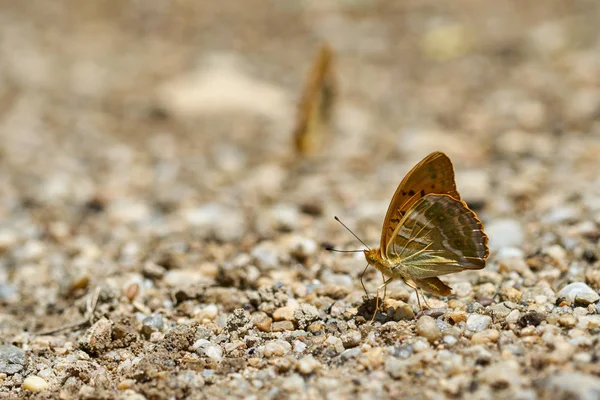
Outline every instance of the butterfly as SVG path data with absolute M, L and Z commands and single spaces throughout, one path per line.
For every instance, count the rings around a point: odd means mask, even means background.
M 488 239 L 483 230 L 483 225 L 476 215 L 461 198 L 457 191 L 452 163 L 444 153 L 434 152 L 423 159 L 404 178 L 397 189 L 391 201 L 384 220 L 379 248 L 364 250 L 365 259 L 385 276 L 384 283 L 378 287 L 376 297 L 376 313 L 380 290 L 385 288 L 392 281 L 400 279 L 416 291 L 419 306 L 422 310 L 417 288 L 439 296 L 445 296 L 451 294 L 451 288 L 437 277 L 466 270 L 478 270 L 484 268 L 489 254 Z
M 320 149 L 325 132 L 329 127 L 331 121 L 336 94 L 336 83 L 332 67 L 333 61 L 333 50 L 324 43 L 319 49 L 305 85 L 298 107 L 297 121 L 294 131 L 294 142 L 296 153 L 302 155 L 316 152 Z

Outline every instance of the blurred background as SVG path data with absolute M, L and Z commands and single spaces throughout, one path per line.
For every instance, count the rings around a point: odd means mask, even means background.
M 517 244 L 533 254 L 542 244 L 522 239 L 530 236 L 574 246 L 563 223 L 594 236 L 600 219 L 599 186 L 600 123 L 600 4 L 596 1 L 385 1 L 381 0 L 197 1 L 0 1 L 0 247 L 6 267 L 20 266 L 14 280 L 38 287 L 51 287 L 66 274 L 87 277 L 137 270 L 142 261 L 155 258 L 163 243 L 182 253 L 198 252 L 190 263 L 231 258 L 266 238 L 276 238 L 282 232 L 296 231 L 316 243 L 356 244 L 331 218 L 339 214 L 367 243 L 377 243 L 387 204 L 405 172 L 432 150 L 445 151 L 456 164 L 459 191 L 485 222 L 494 248 Z M 323 41 L 333 47 L 339 92 L 330 145 L 301 167 L 290 163 L 297 102 L 316 51 Z M 206 247 L 206 239 L 226 246 Z M 57 298 L 56 290 L 49 288 L 48 299 Z M 362 260 L 347 268 L 358 271 Z M 555 225 L 530 225 L 540 221 Z M 37 273 L 43 267 L 50 275 Z

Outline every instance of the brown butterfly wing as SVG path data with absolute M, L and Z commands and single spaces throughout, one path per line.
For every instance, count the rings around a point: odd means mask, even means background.
M 332 117 L 334 103 L 336 95 L 336 84 L 332 66 L 333 62 L 333 51 L 328 45 L 322 45 L 316 57 L 305 86 L 303 92 L 299 105 L 296 126 L 294 132 L 294 142 L 297 153 L 304 154 L 317 151 L 320 147 L 324 133 L 328 126 Z
M 418 200 L 402 219 L 394 232 L 394 236 L 386 250 L 385 256 L 391 264 L 401 267 L 405 276 L 416 281 L 435 277 L 468 269 L 484 269 L 489 250 L 487 245 L 488 239 L 483 230 L 483 225 L 463 201 L 455 199 L 448 195 L 429 194 Z
M 380 247 L 383 256 L 397 226 L 408 210 L 420 199 L 428 194 L 446 194 L 460 201 L 460 196 L 456 188 L 453 166 L 450 160 L 444 153 L 439 152 L 435 152 L 428 155 L 407 174 L 398 187 L 394 195 L 387 211 L 383 226 Z

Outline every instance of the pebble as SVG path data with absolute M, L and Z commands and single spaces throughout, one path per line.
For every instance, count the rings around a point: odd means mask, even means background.
M 361 349 L 357 347 L 356 347 L 345 350 L 341 355 L 340 355 L 342 359 L 347 360 L 354 358 L 355 358 L 361 355 Z
M 303 342 L 299 340 L 295 340 L 292 344 L 293 344 L 293 351 L 296 353 L 304 353 L 308 346 Z
M 273 321 L 274 320 L 266 315 L 267 314 L 262 313 L 262 315 L 254 317 L 253 320 L 254 325 L 261 331 L 264 332 L 270 332 Z
M 290 331 L 294 330 L 294 325 L 291 321 L 283 320 L 285 321 L 280 321 L 274 322 L 271 326 L 271 331 L 273 332 L 277 332 Z
M 298 372 L 304 375 L 310 374 L 322 368 L 322 364 L 311 355 L 300 358 L 297 363 L 296 368 Z
M 566 328 L 572 328 L 577 324 L 577 320 L 574 315 L 567 313 L 560 315 L 558 322 L 559 325 Z
M 277 231 L 292 231 L 298 227 L 300 219 L 300 212 L 296 206 L 292 204 L 286 204 L 280 203 L 273 206 L 269 211 L 269 215 L 267 216 L 268 224 L 273 229 Z
M 514 309 L 507 315 L 505 319 L 507 323 L 515 323 L 519 320 L 520 316 L 520 311 L 516 309 Z
M 270 270 L 279 267 L 280 263 L 280 247 L 271 241 L 264 241 L 254 246 L 251 251 L 251 255 L 257 267 L 266 270 Z
M 215 361 L 219 362 L 222 360 L 223 356 L 223 350 L 220 346 L 212 344 L 209 345 L 205 347 L 204 348 L 204 354 L 211 359 Z
M 357 330 L 350 330 L 342 335 L 341 339 L 343 344 L 344 348 L 348 349 L 351 348 L 358 346 L 361 342 L 362 339 L 361 332 Z
M 498 341 L 500 334 L 498 330 L 492 329 L 487 329 L 480 332 L 476 332 L 471 338 L 471 342 L 474 344 L 483 344 L 494 343 Z
M 281 307 L 277 309 L 273 312 L 273 319 L 276 321 L 280 321 L 284 320 L 291 321 L 295 321 L 294 315 L 294 311 L 295 313 L 297 307 L 293 306 L 284 306 L 286 307 Z
M 466 324 L 466 328 L 471 331 L 476 332 L 480 332 L 488 328 L 492 322 L 492 318 L 485 315 L 473 314 L 468 316 Z
M 384 305 L 385 310 L 388 317 L 394 321 L 413 320 L 415 316 L 414 312 L 411 306 L 406 303 L 405 302 L 393 299 L 386 299 Z
M 547 378 L 543 383 L 542 387 L 545 393 L 548 397 L 546 398 L 591 400 L 600 398 L 600 378 L 596 376 L 586 374 L 579 372 L 560 372 Z
M 25 352 L 21 349 L 13 345 L 0 345 L 0 372 L 8 375 L 12 375 L 19 372 L 23 369 L 26 364 L 26 359 Z
M 425 341 L 421 340 L 417 340 L 412 346 L 412 350 L 416 353 L 422 352 L 429 349 L 430 347 L 429 343 Z
M 295 310 L 293 314 L 294 318 L 297 322 L 300 329 L 304 329 L 308 327 L 312 322 L 318 320 L 320 316 L 319 310 L 314 306 L 310 304 L 302 304 L 299 308 Z
M 562 288 L 558 293 L 558 297 L 563 298 L 571 304 L 579 304 L 586 305 L 598 302 L 600 299 L 600 295 L 586 284 L 582 282 L 574 282 Z
M 393 378 L 404 378 L 409 375 L 408 369 L 410 365 L 410 361 L 403 359 L 395 357 L 388 357 L 385 361 L 384 370 Z
M 479 373 L 479 377 L 483 383 L 485 383 L 497 390 L 506 389 L 512 386 L 516 387 L 520 386 L 521 377 L 518 362 L 514 360 L 503 360 L 505 361 L 500 361 L 485 368 Z
M 497 220 L 493 220 L 486 224 L 485 231 L 489 238 L 489 245 L 490 249 L 499 249 L 505 247 L 517 247 L 523 245 L 524 235 L 522 225 L 518 220 L 512 219 L 499 219 Z
M 335 336 L 329 336 L 325 342 L 325 344 L 326 344 L 330 346 L 339 354 L 343 352 L 344 351 L 344 347 L 343 343 L 341 339 Z
M 302 260 L 306 258 L 315 254 L 318 250 L 318 246 L 315 240 L 298 235 L 289 235 L 284 239 L 283 244 L 286 249 L 288 253 L 297 258 Z
M 22 385 L 24 390 L 32 391 L 37 392 L 49 389 L 49 383 L 42 378 L 38 376 L 33 375 L 24 379 Z
M 155 314 L 150 316 L 143 319 L 142 323 L 141 332 L 144 336 L 148 337 L 154 332 L 160 331 L 163 329 L 164 325 L 163 317 L 159 314 Z
M 105 318 L 102 318 L 95 323 L 87 330 L 85 334 L 80 337 L 79 342 L 79 346 L 85 351 L 91 354 L 98 354 L 103 352 L 108 349 L 112 340 L 112 332 L 113 322 Z
M 546 319 L 544 314 L 537 311 L 530 310 L 523 314 L 522 314 L 517 322 L 519 326 L 524 327 L 530 326 L 534 327 L 539 325 Z
M 443 337 L 443 342 L 446 344 L 451 346 L 457 343 L 458 339 L 455 337 L 451 335 L 447 335 Z
M 272 341 L 267 343 L 264 347 L 264 356 L 268 358 L 279 356 L 283 356 L 291 351 L 291 344 L 285 341 L 281 340 Z
M 244 215 L 238 207 L 227 206 L 219 203 L 208 203 L 195 208 L 182 211 L 182 217 L 202 235 L 205 237 L 214 237 L 219 240 L 226 241 L 236 241 L 242 238 L 245 233 L 246 227 L 246 220 Z
M 429 342 L 433 342 L 442 338 L 442 333 L 436 322 L 434 318 L 427 316 L 423 316 L 416 322 L 416 331 L 419 336 L 426 338 Z

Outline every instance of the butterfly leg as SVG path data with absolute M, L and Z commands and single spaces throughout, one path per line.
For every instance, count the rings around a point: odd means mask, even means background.
M 389 283 L 394 279 L 392 278 L 387 279 L 389 280 L 384 281 L 384 283 L 377 288 L 376 295 L 376 301 L 375 310 L 372 318 L 370 322 L 371 324 L 375 319 L 376 315 L 379 309 L 379 293 L 381 289 L 385 289 Z
M 383 297 L 382 301 L 385 301 L 386 296 L 387 292 L 387 285 L 384 286 L 384 290 Z M 385 280 L 385 276 L 382 272 L 381 276 L 382 274 L 382 280 L 384 284 L 385 284 L 386 278 Z
M 421 296 L 423 299 L 425 304 L 428 309 L 432 309 L 432 307 L 428 304 L 425 296 L 423 292 L 423 289 L 419 288 L 421 291 Z

